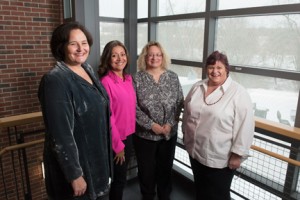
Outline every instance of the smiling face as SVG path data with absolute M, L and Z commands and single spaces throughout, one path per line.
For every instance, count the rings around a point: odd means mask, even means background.
M 112 50 L 111 59 L 110 57 L 110 62 L 111 70 L 115 72 L 116 73 L 123 73 L 123 69 L 124 69 L 127 63 L 127 57 L 125 49 L 121 46 L 115 46 Z
M 146 62 L 147 68 L 161 68 L 162 66 L 162 58 L 163 56 L 161 51 L 159 47 L 155 46 L 151 46 L 148 50 L 146 57 Z
M 222 62 L 218 61 L 215 61 L 217 62 L 213 65 L 208 65 L 207 68 L 207 75 L 209 79 L 209 84 L 214 86 L 218 86 L 223 84 L 227 78 L 227 70 L 225 66 Z
M 87 60 L 90 51 L 90 47 L 89 45 L 86 37 L 84 33 L 79 29 L 75 29 L 70 32 L 69 42 L 66 46 L 66 50 L 65 48 L 66 54 L 65 52 L 66 57 L 64 61 L 67 65 L 72 66 L 79 66 Z

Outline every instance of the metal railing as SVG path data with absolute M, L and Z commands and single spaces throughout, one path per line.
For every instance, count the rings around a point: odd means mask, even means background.
M 233 199 L 249 199 L 253 200 L 272 199 L 292 199 L 300 199 L 300 182 L 299 178 L 300 154 L 300 129 L 265 120 L 260 118 L 256 118 L 255 138 L 250 152 L 250 156 L 247 160 L 243 162 L 242 166 L 236 173 L 231 187 Z M 41 159 L 32 159 L 36 162 L 28 164 L 27 156 L 33 157 L 37 155 L 30 155 L 36 149 L 29 150 L 38 146 L 41 155 L 43 139 L 25 142 L 23 134 L 18 133 L 17 127 L 26 124 L 42 121 L 41 113 L 29 114 L 5 118 L 0 118 L 0 128 L 7 127 L 9 138 L 13 137 L 16 141 L 14 145 L 11 138 L 7 140 L 8 146 L 0 150 L 0 164 L 1 169 L 0 178 L 0 188 L 5 188 L 0 190 L 0 199 L 23 199 L 27 200 L 34 199 L 31 184 L 35 185 L 34 189 L 42 192 L 46 197 L 44 185 L 40 184 L 38 190 L 36 187 L 37 183 L 35 181 L 37 176 L 41 179 L 39 183 L 43 182 L 41 175 Z M 182 135 L 179 129 L 178 142 L 175 158 L 175 162 L 179 163 L 184 173 L 188 174 L 192 177 L 188 155 L 182 143 Z M 38 170 L 34 167 L 28 167 L 30 164 L 39 168 Z M 37 174 L 31 171 L 37 170 Z
M 0 145 L 3 149 L 0 149 L 0 198 L 5 200 L 14 199 L 20 200 L 42 199 L 43 194 L 39 194 L 39 192 L 44 190 L 43 184 L 41 163 L 42 159 L 42 150 L 44 138 L 43 130 L 35 130 L 35 128 L 29 128 L 29 125 L 33 123 L 37 123 L 42 121 L 42 114 L 39 112 L 35 113 L 32 113 L 8 117 L 0 118 L 0 125 L 1 131 L 3 130 L 0 135 Z M 30 131 L 23 131 L 27 129 Z M 41 177 L 38 180 L 37 177 Z M 40 188 L 37 186 L 43 186 Z
M 250 151 L 250 156 L 247 160 L 243 162 L 241 168 L 238 169 L 232 183 L 231 190 L 233 199 L 249 199 L 254 200 L 273 199 L 271 200 L 282 199 L 287 200 L 300 199 L 300 181 L 299 177 L 300 157 L 300 129 L 259 118 L 255 118 L 255 136 L 253 144 Z M 178 146 L 176 150 L 176 160 L 184 171 L 190 171 L 186 176 L 191 179 L 192 173 L 190 169 L 190 164 L 187 152 L 184 150 L 184 146 L 182 143 L 182 134 L 179 133 Z

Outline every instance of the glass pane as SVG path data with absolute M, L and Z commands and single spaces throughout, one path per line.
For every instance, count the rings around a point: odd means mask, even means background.
M 138 18 L 147 18 L 148 16 L 148 1 L 146 0 L 138 0 Z
M 164 47 L 172 59 L 178 59 L 194 61 L 202 61 L 203 54 L 204 32 L 204 20 L 191 20 L 187 21 L 180 21 L 164 22 L 158 23 L 157 30 L 157 39 Z
M 266 6 L 277 5 L 292 4 L 296 3 L 300 3 L 300 1 L 298 0 L 259 0 L 253 0 L 249 1 L 243 0 L 232 0 L 228 1 L 220 0 L 218 4 L 219 4 L 219 8 L 220 10 L 225 9 L 243 8 L 254 7 Z
M 99 0 L 99 16 L 106 17 L 123 18 L 124 18 L 124 0 Z
M 197 67 L 193 67 L 178 65 L 171 64 L 168 68 L 178 74 L 179 80 L 181 84 L 183 90 L 184 96 L 186 96 L 193 84 L 200 80 L 201 80 L 202 74 L 202 68 Z
M 100 22 L 100 51 L 101 53 L 104 47 L 109 41 L 114 40 L 118 40 L 124 43 L 124 24 L 122 23 L 110 23 Z
M 148 39 L 146 38 L 148 38 L 147 33 L 148 35 L 148 28 L 147 23 L 139 23 L 137 28 L 138 30 L 137 37 L 138 35 L 137 48 L 137 54 L 140 54 L 142 50 L 142 49 L 146 44 Z
M 205 10 L 205 0 L 159 0 L 158 3 L 158 15 L 160 16 L 173 15 L 189 13 L 202 12 Z
M 287 15 L 265 16 L 234 18 L 230 18 L 218 19 L 217 25 L 216 48 L 221 51 L 225 51 L 230 59 L 231 64 L 238 65 L 249 65 L 259 67 L 296 71 L 300 71 L 300 14 L 296 15 Z
M 300 86 L 300 81 L 295 81 L 277 78 L 268 77 L 252 75 L 237 73 L 230 72 L 230 76 L 236 81 L 243 85 L 247 90 L 252 99 L 254 112 L 255 116 L 265 118 L 269 120 L 282 123 L 287 125 L 294 126 L 295 121 L 295 117 L 297 105 Z
M 63 1 L 64 9 L 64 19 L 72 18 L 72 1 L 70 0 L 65 0 Z

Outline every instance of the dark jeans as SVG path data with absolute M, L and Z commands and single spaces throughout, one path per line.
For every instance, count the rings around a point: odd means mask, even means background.
M 164 140 L 156 141 L 147 140 L 134 135 L 133 138 L 138 167 L 138 176 L 140 185 L 140 189 L 144 200 L 154 200 L 156 193 L 156 186 L 157 188 L 158 200 L 169 200 L 172 189 L 172 183 L 171 178 L 173 162 L 175 152 L 175 148 L 177 137 L 175 136 L 168 141 Z
M 114 161 L 114 177 L 111 187 L 109 195 L 109 199 L 112 200 L 122 200 L 124 187 L 125 187 L 127 179 L 127 167 L 131 157 L 132 151 L 132 135 L 129 135 L 126 140 L 123 140 L 123 142 L 125 146 L 125 163 L 116 165 Z M 114 155 L 115 157 L 115 152 Z
M 234 174 L 234 170 L 229 169 L 228 167 L 220 169 L 207 167 L 208 166 L 203 165 L 196 160 L 190 157 L 190 158 L 192 169 L 194 176 L 194 180 L 196 192 L 197 200 L 230 200 L 230 188 L 231 184 Z

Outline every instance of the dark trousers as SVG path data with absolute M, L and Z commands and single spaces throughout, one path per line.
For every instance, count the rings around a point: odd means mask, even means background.
M 190 157 L 190 158 L 192 169 L 194 176 L 194 180 L 196 192 L 197 200 L 230 200 L 230 188 L 231 184 L 234 174 L 234 170 L 229 169 L 228 167 L 221 169 L 207 167 L 207 166 L 203 165 L 196 160 Z
M 109 200 L 122 200 L 124 187 L 125 187 L 127 179 L 127 167 L 131 157 L 132 151 L 132 135 L 129 135 L 126 140 L 123 140 L 123 142 L 125 146 L 125 163 L 122 164 L 122 165 L 114 163 L 114 177 L 112 182 L 111 187 L 109 194 Z M 115 152 L 114 155 L 115 157 Z
M 85 194 L 85 195 L 77 197 L 74 197 L 70 199 L 64 199 L 67 200 L 91 200 L 87 194 Z M 96 200 L 108 200 L 108 195 L 104 195 L 102 196 L 97 198 Z M 48 200 L 62 200 L 60 199 L 52 198 L 48 196 Z
M 173 162 L 174 158 L 176 141 L 177 141 L 176 135 L 169 140 L 152 141 L 144 139 L 134 135 L 133 138 L 138 167 L 138 176 L 140 185 L 140 189 L 144 200 L 154 200 L 156 193 L 156 186 L 157 188 L 157 194 L 159 200 L 169 200 L 172 189 L 172 182 L 171 178 Z

